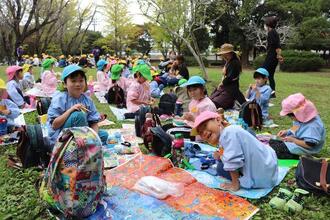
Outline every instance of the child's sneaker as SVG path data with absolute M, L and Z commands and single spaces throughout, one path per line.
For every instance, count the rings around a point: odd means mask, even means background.
M 303 197 L 306 196 L 308 193 L 309 195 L 309 192 L 299 188 L 294 191 L 293 196 L 285 205 L 284 208 L 285 211 L 292 212 L 301 212 L 303 208 L 303 202 L 304 204 Z
M 284 207 L 288 200 L 292 197 L 293 193 L 286 189 L 282 188 L 280 188 L 278 193 L 277 196 L 273 197 L 269 202 L 269 204 L 272 208 L 281 209 Z

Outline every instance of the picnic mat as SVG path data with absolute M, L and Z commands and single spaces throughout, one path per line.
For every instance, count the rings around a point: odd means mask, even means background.
M 109 136 L 113 136 L 116 132 L 121 134 L 121 138 L 120 142 L 129 142 L 131 145 L 130 150 L 131 148 L 132 153 L 130 154 L 120 154 L 116 152 L 117 147 L 120 146 L 120 143 L 113 146 L 104 146 L 103 149 L 104 162 L 104 166 L 106 169 L 116 167 L 127 162 L 128 161 L 132 159 L 141 153 L 138 143 L 141 141 L 135 134 L 135 130 L 134 125 L 128 124 L 122 124 L 123 128 L 119 129 L 108 129 Z
M 220 184 L 227 182 L 231 182 L 230 181 L 222 177 L 218 176 L 214 176 L 208 173 L 203 171 L 193 170 L 188 170 L 189 173 L 193 176 L 201 183 L 211 188 L 220 189 L 221 189 Z M 246 189 L 242 188 L 239 190 L 235 192 L 229 192 L 232 194 L 242 197 L 252 199 L 258 199 L 263 197 L 270 193 L 275 186 L 271 188 L 257 189 Z M 279 167 L 278 173 L 278 177 L 277 181 L 276 186 L 280 184 L 280 183 L 284 178 L 288 172 L 290 168 L 286 167 Z
M 259 209 L 244 199 L 226 192 L 209 188 L 200 183 L 191 175 L 183 169 L 173 167 L 173 165 L 168 159 L 140 154 L 138 156 L 124 164 L 113 169 L 105 171 L 107 186 L 114 190 L 117 187 L 122 187 L 130 191 L 134 185 L 141 177 L 148 176 L 156 176 L 165 180 L 184 184 L 184 195 L 180 197 L 168 197 L 164 200 L 159 201 L 177 210 L 173 213 L 169 211 L 168 216 L 174 215 L 174 218 L 170 217 L 164 219 L 182 219 L 189 214 L 197 214 L 209 219 L 248 219 L 254 215 Z M 157 204 L 152 202 L 145 204 L 142 208 L 137 211 L 129 211 L 136 208 L 130 205 L 128 209 L 125 209 L 121 212 L 115 214 L 121 214 L 120 219 L 126 219 L 122 216 L 132 215 L 132 219 L 138 219 L 141 212 L 144 219 L 159 219 L 147 216 Z M 118 200 L 118 204 L 137 203 L 141 206 L 138 198 L 141 194 L 135 193 Z M 116 200 L 116 194 L 112 194 L 112 200 Z M 156 214 L 158 209 L 154 210 Z M 193 217 L 189 219 L 197 219 Z M 111 189 L 109 192 L 111 194 Z
M 103 104 L 107 104 L 107 101 L 104 97 L 104 96 L 106 92 L 94 92 L 95 97 L 97 98 L 99 102 Z
M 121 121 L 126 120 L 124 116 L 125 113 L 128 113 L 128 110 L 125 108 L 117 108 L 113 106 L 109 105 L 110 109 L 118 121 Z
M 241 125 L 241 122 L 237 119 L 239 119 L 239 111 L 235 110 L 228 110 L 224 112 L 224 116 L 227 121 L 232 125 Z M 273 122 L 272 124 L 264 125 L 262 126 L 268 128 L 274 128 L 279 126 Z
M 53 95 L 58 91 L 56 91 L 52 94 L 47 94 L 43 91 L 42 90 L 42 89 L 37 86 L 33 87 L 33 88 L 26 91 L 25 94 L 29 96 L 42 97 L 53 97 Z

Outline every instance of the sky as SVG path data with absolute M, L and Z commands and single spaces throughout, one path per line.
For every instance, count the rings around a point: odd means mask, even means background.
M 128 0 L 129 4 L 128 5 L 128 11 L 132 18 L 132 22 L 135 24 L 143 24 L 146 20 L 146 19 L 141 13 L 137 0 Z M 102 32 L 103 23 L 106 21 L 104 21 L 104 17 L 101 13 L 97 13 L 95 17 L 96 19 L 95 25 L 92 24 L 89 29 L 94 30 L 94 25 L 96 31 L 100 31 Z M 92 3 L 92 4 L 101 5 L 105 2 L 101 0 L 79 0 L 80 3 L 82 7 L 85 7 Z

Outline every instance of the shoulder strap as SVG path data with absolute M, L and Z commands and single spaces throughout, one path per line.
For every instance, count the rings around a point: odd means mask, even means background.
M 320 175 L 320 185 L 323 190 L 327 193 L 328 193 L 328 189 L 327 185 L 328 185 L 326 181 L 327 172 L 328 164 L 326 159 L 322 159 L 322 160 L 321 164 L 322 163 Z

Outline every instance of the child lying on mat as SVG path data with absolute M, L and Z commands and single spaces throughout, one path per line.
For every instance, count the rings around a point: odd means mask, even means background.
M 277 159 L 275 151 L 268 146 L 263 144 L 247 131 L 239 126 L 233 125 L 226 127 L 223 126 L 220 114 L 208 111 L 204 111 L 196 118 L 192 132 L 196 135 L 197 133 L 204 140 L 213 145 L 217 145 L 223 150 L 223 154 L 221 160 L 218 165 L 218 174 L 231 180 L 231 182 L 222 184 L 220 187 L 227 190 L 236 191 L 241 187 L 249 189 L 250 188 L 270 188 L 276 185 L 278 173 Z M 215 159 L 219 159 L 220 154 L 215 154 Z
M 187 91 L 190 98 L 191 98 L 191 102 L 189 104 L 189 112 L 185 112 L 183 115 L 183 118 L 188 121 L 188 124 L 191 123 L 191 126 L 195 120 L 195 118 L 203 112 L 206 111 L 216 112 L 217 110 L 215 104 L 208 98 L 204 79 L 199 76 L 192 76 L 188 81 L 180 86 L 181 87 L 187 87 Z
M 87 85 L 86 80 L 86 76 L 84 70 L 80 67 L 76 65 L 69 65 L 63 69 L 61 79 L 64 83 L 65 90 L 55 95 L 52 100 L 50 106 L 48 110 L 48 116 L 47 123 L 49 126 L 49 131 L 50 143 L 53 147 L 55 143 L 59 134 L 63 128 L 75 127 L 88 126 L 97 132 L 103 144 L 105 144 L 108 136 L 107 132 L 98 129 L 98 123 L 101 119 L 100 115 L 97 111 L 95 106 L 93 102 L 85 93 Z
M 282 101 L 282 109 L 280 113 L 281 116 L 289 116 L 293 121 L 293 127 L 287 130 L 281 130 L 277 135 L 282 138 L 282 141 L 276 140 L 270 140 L 269 145 L 276 151 L 278 158 L 283 159 L 298 158 L 298 155 L 309 154 L 315 154 L 320 152 L 324 144 L 325 140 L 325 130 L 324 125 L 319 115 L 315 106 L 312 102 L 308 100 L 300 93 L 295 94 L 291 95 Z

